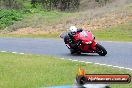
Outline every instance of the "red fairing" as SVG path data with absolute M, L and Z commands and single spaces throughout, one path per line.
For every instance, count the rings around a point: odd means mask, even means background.
M 62 38 L 63 38 L 66 45 L 70 51 L 71 54 L 75 54 L 88 53 L 96 53 L 100 55 L 101 56 L 105 56 L 107 53 L 106 49 L 101 45 L 96 42 L 95 39 L 94 35 L 90 32 L 88 31 L 84 31 L 80 32 L 77 32 L 75 36 L 73 36 L 76 44 L 75 48 L 73 43 L 73 47 L 72 48 L 71 44 L 72 46 L 71 41 L 69 41 L 65 40 L 69 38 L 70 37 L 66 34 L 68 33 L 63 33 L 59 36 Z
M 93 40 L 95 39 L 92 33 L 88 31 L 83 31 L 81 32 L 77 32 L 75 36 L 74 37 L 74 38 L 77 43 L 78 40 L 82 40 L 82 44 L 80 46 L 79 44 L 79 49 L 80 49 L 84 52 L 91 53 L 95 51 L 96 49 L 96 45 L 97 43 Z
M 94 35 L 90 32 L 88 31 L 84 31 L 80 32 L 77 32 L 75 36 L 73 36 L 75 41 L 76 45 L 75 47 L 71 47 L 71 45 L 70 41 L 66 41 L 67 35 L 68 37 L 67 33 L 63 33 L 59 36 L 62 38 L 63 38 L 66 45 L 70 51 L 71 54 L 75 54 L 88 53 L 97 53 L 101 56 L 105 56 L 107 53 L 106 49 L 101 45 L 96 42 L 95 39 Z M 69 44 L 66 44 L 67 43 Z
M 95 41 L 93 41 L 92 44 L 92 49 L 96 50 L 96 46 L 97 42 Z
M 73 37 L 77 40 L 83 40 L 84 45 L 85 43 L 86 42 L 93 41 L 93 37 L 92 36 L 93 34 L 92 33 L 87 31 L 82 31 L 84 32 L 78 32 L 77 31 L 76 36 Z

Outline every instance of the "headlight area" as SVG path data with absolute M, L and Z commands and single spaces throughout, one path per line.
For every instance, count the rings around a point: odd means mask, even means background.
M 87 44 L 92 44 L 92 41 L 88 41 L 90 42 L 84 42 Z

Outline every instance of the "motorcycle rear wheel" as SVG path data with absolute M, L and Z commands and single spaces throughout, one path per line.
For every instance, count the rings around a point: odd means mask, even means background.
M 102 46 L 102 45 L 98 44 L 96 46 L 96 52 L 101 56 L 105 56 L 107 53 L 106 49 Z

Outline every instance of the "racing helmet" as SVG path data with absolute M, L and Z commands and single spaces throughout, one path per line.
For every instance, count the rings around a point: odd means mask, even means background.
M 73 36 L 74 35 L 75 35 L 77 31 L 77 28 L 75 26 L 71 26 L 69 29 L 69 30 Z

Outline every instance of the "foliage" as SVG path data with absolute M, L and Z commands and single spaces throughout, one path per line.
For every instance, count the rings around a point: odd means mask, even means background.
M 132 29 L 131 31 L 132 25 L 132 23 L 125 23 L 127 24 L 123 24 L 115 26 L 108 28 L 101 29 L 99 30 L 93 31 L 93 34 L 96 36 L 97 40 L 102 40 L 117 41 L 132 41 L 132 34 L 131 36 L 132 32 Z
M 107 3 L 113 1 L 111 0 L 94 0 L 101 6 L 103 6 L 107 4 Z
M 7 9 L 11 8 L 15 9 L 19 9 L 28 8 L 26 7 L 31 8 L 36 8 L 41 7 L 42 9 L 49 10 L 57 9 L 58 10 L 64 11 L 69 10 L 67 11 L 71 10 L 75 10 L 79 8 L 80 0 L 1 0 L 0 3 L 0 8 L 9 8 Z
M 75 81 L 76 75 L 78 71 L 78 67 L 81 66 L 86 70 L 86 73 L 91 74 L 128 74 L 132 75 L 132 71 L 114 68 L 110 67 L 102 66 L 91 64 L 87 64 L 79 62 L 73 62 L 66 60 L 61 60 L 55 57 L 50 56 L 34 55 L 25 55 L 27 54 L 21 55 L 17 54 L 5 53 L 0 53 L 0 88 L 46 88 L 46 86 L 50 86 L 65 85 L 73 85 L 74 81 Z M 110 84 L 111 88 L 132 88 L 132 82 L 129 84 L 115 84 L 111 85 Z
M 21 20 L 23 16 L 22 17 L 22 13 L 18 12 L 15 10 L 0 10 L 0 29 L 5 28 L 5 27 L 10 25 L 14 23 L 16 21 L 17 21 Z
M 24 0 L 0 0 L 0 8 L 5 9 L 22 9 L 24 7 L 23 4 Z

